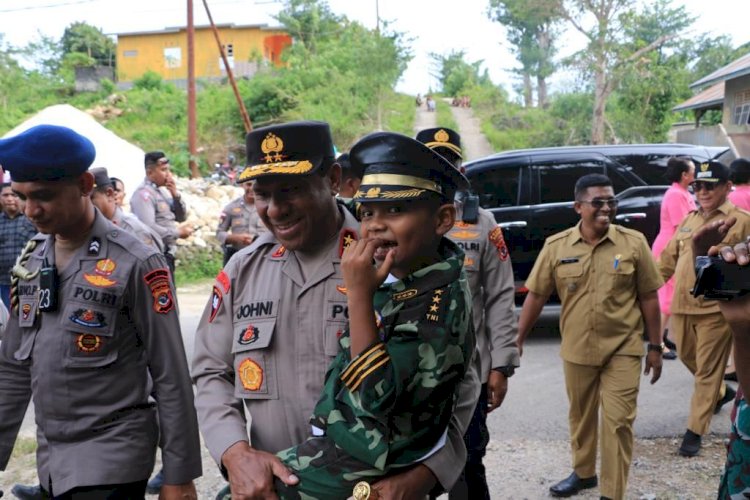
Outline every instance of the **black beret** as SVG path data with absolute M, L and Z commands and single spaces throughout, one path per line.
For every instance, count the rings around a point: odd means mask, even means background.
M 12 180 L 18 182 L 49 181 L 75 177 L 86 171 L 93 161 L 96 155 L 95 147 L 89 139 L 66 127 L 50 125 L 38 125 L 10 138 L 0 139 L 0 165 L 11 172 Z
M 730 178 L 730 170 L 727 166 L 720 162 L 715 160 L 710 160 L 710 161 L 700 164 L 695 173 L 695 181 L 710 182 L 727 182 Z
M 730 165 L 730 169 L 732 174 L 750 174 L 750 160 L 743 158 L 738 158 L 733 161 Z
M 362 168 L 364 172 L 362 183 L 354 198 L 357 202 L 386 201 L 428 198 L 437 195 L 447 200 L 453 200 L 455 193 L 468 187 L 468 181 L 449 161 L 419 141 L 400 134 L 388 132 L 376 132 L 365 137 L 355 144 L 350 151 L 350 160 L 354 168 Z
M 335 157 L 333 142 L 328 123 L 313 121 L 301 121 L 265 127 L 253 130 L 246 137 L 246 166 L 238 177 L 237 183 L 240 183 L 271 175 L 305 175 L 315 172 L 327 159 L 332 163 Z
M 441 154 L 441 149 L 445 149 L 458 156 L 458 158 L 463 158 L 462 153 L 460 135 L 452 129 L 446 128 L 429 128 L 421 131 L 416 135 L 416 140 L 423 143 L 432 149 L 436 149 Z
M 112 186 L 113 182 L 111 178 L 109 177 L 107 169 L 103 167 L 95 167 L 88 170 L 94 177 L 94 188 L 104 188 Z

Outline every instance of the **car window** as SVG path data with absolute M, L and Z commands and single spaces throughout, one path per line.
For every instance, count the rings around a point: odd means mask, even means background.
M 618 167 L 614 167 L 610 166 L 606 171 L 606 175 L 612 180 L 613 188 L 615 193 L 619 193 L 631 187 L 632 187 L 632 183 L 623 176 L 623 174 L 618 171 Z
M 574 198 L 574 189 L 576 181 L 582 176 L 595 173 L 605 174 L 605 165 L 603 161 L 591 160 L 581 160 L 579 161 L 564 161 L 551 164 L 532 164 L 532 171 L 536 172 L 539 197 L 540 203 L 572 202 Z
M 472 189 L 479 195 L 480 205 L 484 208 L 494 208 L 516 206 L 519 202 L 519 190 L 521 170 L 522 167 L 516 166 L 503 166 L 503 167 L 490 170 L 485 170 L 470 178 Z
M 612 160 L 624 166 L 629 168 L 648 185 L 668 185 L 669 183 L 664 176 L 668 159 L 675 155 L 667 154 L 657 153 L 655 154 L 637 154 L 610 156 Z

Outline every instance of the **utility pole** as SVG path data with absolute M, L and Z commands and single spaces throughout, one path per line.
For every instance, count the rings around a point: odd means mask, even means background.
M 187 106 L 189 167 L 192 178 L 200 178 L 200 174 L 195 159 L 197 154 L 196 141 L 196 95 L 194 57 L 194 33 L 193 0 L 187 0 L 187 64 L 188 68 L 187 83 Z

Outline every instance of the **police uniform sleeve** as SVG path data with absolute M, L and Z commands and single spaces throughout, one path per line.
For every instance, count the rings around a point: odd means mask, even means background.
M 152 193 L 145 188 L 137 190 L 131 199 L 131 212 L 136 215 L 141 222 L 155 231 L 163 241 L 167 237 L 172 237 L 177 238 L 178 232 L 176 228 L 172 228 L 157 224 L 155 218 L 157 206 L 157 201 Z
M 232 220 L 230 207 L 228 204 L 223 210 L 220 215 L 219 219 L 219 223 L 217 227 L 216 236 L 217 240 L 223 245 L 225 244 L 228 233 Z
M 136 325 L 144 343 L 157 404 L 164 476 L 166 484 L 180 484 L 188 482 L 200 476 L 202 472 L 200 445 L 192 386 L 181 331 L 172 280 L 164 257 L 160 254 L 154 254 L 136 266 L 131 286 L 134 291 L 133 309 L 131 316 Z
M 637 242 L 638 266 L 636 270 L 637 288 L 638 295 L 642 295 L 646 293 L 652 292 L 660 288 L 664 283 L 658 268 L 648 245 L 647 241 L 643 235 L 639 233 L 637 236 Z
M 549 296 L 554 290 L 555 285 L 553 259 L 553 251 L 551 247 L 549 238 L 548 238 L 535 262 L 531 272 L 528 277 L 525 285 L 529 291 L 541 296 Z
M 0 470 L 5 470 L 10 457 L 31 396 L 31 379 L 29 362 L 16 360 L 14 354 L 19 347 L 22 334 L 18 325 L 17 317 L 11 317 L 0 346 L 0 398 Z
M 485 328 L 490 341 L 491 363 L 492 368 L 511 365 L 517 367 L 520 363 L 518 351 L 515 341 L 518 331 L 514 312 L 515 300 L 515 285 L 510 255 L 502 233 L 502 229 L 495 223 L 494 218 L 489 222 L 486 236 L 488 240 L 482 252 L 480 273 L 483 292 Z
M 218 276 L 212 294 L 199 322 L 195 337 L 194 355 L 192 367 L 192 375 L 196 388 L 196 406 L 201 429 L 206 445 L 217 464 L 221 464 L 221 457 L 228 448 L 239 441 L 249 441 L 241 400 L 234 395 L 234 368 L 232 351 L 232 292 L 230 279 L 237 259 L 232 259 Z

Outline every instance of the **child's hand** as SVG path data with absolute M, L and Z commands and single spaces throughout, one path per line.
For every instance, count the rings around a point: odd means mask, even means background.
M 372 262 L 376 248 L 384 242 L 380 239 L 364 238 L 350 244 L 343 253 L 341 263 L 345 285 L 347 289 L 347 294 L 354 293 L 359 293 L 372 295 L 378 287 L 386 279 L 392 266 L 394 257 L 394 249 L 389 250 L 381 266 L 377 269 Z

